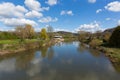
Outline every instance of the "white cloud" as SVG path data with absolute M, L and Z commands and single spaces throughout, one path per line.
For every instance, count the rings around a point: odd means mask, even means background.
M 60 15 L 72 15 L 70 16 L 74 15 L 72 11 L 71 10 L 67 11 L 63 10 L 64 11 L 61 11 Z
M 24 2 L 27 7 L 31 10 L 41 11 L 40 10 L 41 5 L 39 1 L 35 0 L 25 0 L 25 2 Z
M 107 5 L 106 7 L 105 5 L 105 9 L 106 9 L 110 11 L 116 12 L 120 12 L 120 1 L 116 1 L 112 2 L 108 4 Z
M 10 26 L 16 26 L 14 27 L 23 25 L 27 24 L 31 24 L 32 26 L 36 26 L 38 24 L 36 22 L 32 20 L 26 19 L 22 18 L 24 19 L 14 18 L 4 18 L 0 19 L 0 21 L 4 23 L 5 25 Z
M 13 17 L 24 17 L 24 13 L 28 12 L 26 11 L 28 10 L 23 7 L 24 6 L 17 5 L 16 7 L 13 3 L 7 2 L 5 3 L 1 3 L 0 6 L 0 17 L 10 17 L 8 18 Z
M 88 0 L 89 3 L 95 3 L 97 1 L 95 0 Z
M 48 11 L 49 9 L 49 7 L 42 7 L 40 2 L 37 0 L 25 0 L 24 4 L 31 10 L 34 11 L 32 10 L 37 11 L 44 11 L 44 10 Z
M 102 12 L 102 9 L 98 9 L 97 11 L 96 9 L 96 13 L 98 13 Z
M 58 21 L 58 18 L 51 18 L 49 15 L 48 17 L 44 17 L 39 20 L 39 22 L 44 23 L 54 22 Z
M 106 18 L 107 21 L 111 20 L 111 18 Z
M 43 16 L 43 14 L 39 12 L 32 10 L 34 11 L 31 11 L 25 14 L 26 17 L 28 18 L 32 18 L 37 17 L 38 18 Z
M 42 11 L 46 10 L 47 11 L 51 8 L 49 7 L 42 7 Z
M 58 2 L 58 0 L 49 0 L 45 2 L 51 6 L 56 5 Z
M 95 21 L 89 24 L 84 24 L 79 26 L 75 31 L 81 31 L 94 32 L 99 30 L 103 30 L 100 28 L 100 24 L 97 22 Z

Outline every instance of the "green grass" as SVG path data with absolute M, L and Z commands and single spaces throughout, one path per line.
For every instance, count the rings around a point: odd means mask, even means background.
M 19 44 L 20 43 L 20 39 L 17 39 L 13 40 L 0 40 L 0 44 Z M 36 39 L 26 39 L 25 42 L 27 43 L 31 42 L 35 42 L 39 40 Z
M 19 43 L 19 39 L 15 39 L 17 40 L 0 40 L 0 44 L 15 44 Z
M 28 43 L 31 42 L 35 42 L 39 40 L 37 39 L 27 39 L 24 41 Z
M 119 58 L 120 60 L 120 48 L 106 48 L 106 50 L 109 54 L 110 53 L 111 56 L 117 58 Z

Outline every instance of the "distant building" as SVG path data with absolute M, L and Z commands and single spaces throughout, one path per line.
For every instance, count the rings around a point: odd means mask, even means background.
M 54 38 L 60 39 L 64 38 L 61 36 L 54 36 Z

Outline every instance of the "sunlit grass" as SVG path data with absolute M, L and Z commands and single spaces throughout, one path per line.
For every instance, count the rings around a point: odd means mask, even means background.
M 16 44 L 20 43 L 20 39 L 16 39 L 12 40 L 0 40 L 0 44 Z M 26 44 L 27 43 L 31 42 L 35 42 L 39 40 L 36 39 L 25 39 Z

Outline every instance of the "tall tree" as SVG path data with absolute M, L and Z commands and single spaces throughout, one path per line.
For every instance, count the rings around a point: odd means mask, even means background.
M 25 30 L 26 36 L 28 39 L 32 39 L 33 38 L 35 33 L 34 29 L 30 24 L 26 24 L 25 26 Z
M 45 28 L 43 28 L 42 30 L 41 28 L 40 37 L 42 40 L 47 40 L 48 38 L 48 36 Z

